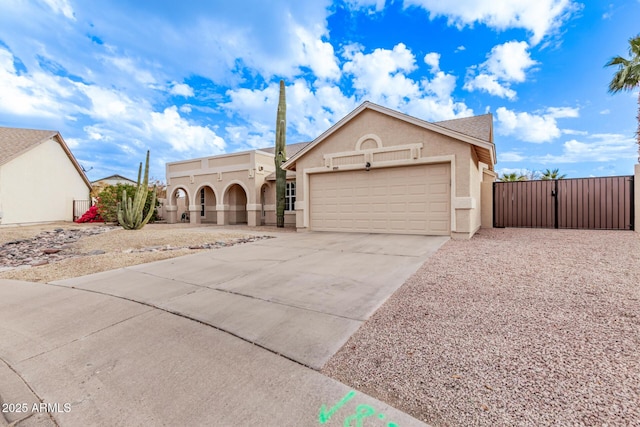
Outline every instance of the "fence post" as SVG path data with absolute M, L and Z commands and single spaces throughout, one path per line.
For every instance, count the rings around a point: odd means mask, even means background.
M 640 232 L 639 230 L 640 226 L 640 164 L 635 164 L 635 170 L 634 179 L 632 183 L 634 191 L 634 201 L 632 206 L 634 211 L 632 219 L 633 221 L 632 227 L 636 232 Z

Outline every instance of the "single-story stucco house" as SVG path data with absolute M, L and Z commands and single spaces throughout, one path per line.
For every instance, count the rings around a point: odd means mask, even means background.
M 365 102 L 313 141 L 287 146 L 287 160 L 283 166 L 287 173 L 285 225 L 295 226 L 299 230 L 445 235 L 457 238 L 470 238 L 481 226 L 492 227 L 492 184 L 496 177 L 494 170 L 496 158 L 491 114 L 431 123 L 369 102 Z M 192 223 L 206 222 L 221 224 L 245 223 L 250 226 L 275 224 L 275 169 L 273 148 L 168 163 L 166 167 L 168 222 L 177 222 L 185 214 Z M 178 212 L 177 196 L 183 192 L 186 198 L 186 212 Z
M 58 131 L 0 127 L 0 225 L 73 220 L 73 200 L 88 200 L 91 185 L 85 174 Z

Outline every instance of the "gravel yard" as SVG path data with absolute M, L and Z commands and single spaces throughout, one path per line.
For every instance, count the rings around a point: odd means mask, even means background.
M 208 250 L 202 245 L 232 245 L 267 234 L 272 234 L 276 231 L 275 227 L 258 227 L 250 229 L 242 226 L 228 226 L 177 224 L 147 224 L 142 230 L 125 230 L 119 227 L 91 224 L 56 223 L 38 225 L 0 228 L 0 246 L 8 242 L 20 240 L 30 240 L 44 232 L 52 232 L 57 229 L 69 235 L 69 230 L 89 230 L 97 227 L 108 230 L 99 234 L 82 238 L 74 242 L 60 246 L 64 246 L 63 250 L 51 256 L 48 264 L 35 266 L 9 267 L 10 264 L 2 253 L 9 250 L 0 248 L 0 279 L 11 279 L 38 282 L 46 282 L 65 279 L 123 267 L 191 254 L 201 250 Z M 40 250 L 45 249 L 48 245 L 34 242 L 33 245 Z
M 640 425 L 640 235 L 635 232 L 567 230 L 496 229 L 480 231 L 471 241 L 449 241 L 431 258 L 368 320 L 323 369 L 324 373 L 357 389 L 370 394 L 435 426 Z

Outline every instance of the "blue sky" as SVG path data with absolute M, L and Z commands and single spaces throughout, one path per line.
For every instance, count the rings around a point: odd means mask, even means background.
M 614 71 L 603 66 L 613 55 L 628 55 L 628 39 L 640 33 L 640 0 L 579 2 L 572 0 L 345 0 L 336 2 L 287 0 L 189 1 L 151 1 L 3 0 L 0 6 L 0 126 L 59 130 L 91 180 L 117 173 L 134 178 L 147 149 L 151 149 L 151 176 L 164 180 L 166 162 L 273 145 L 278 81 L 284 79 L 287 85 L 288 120 L 287 139 L 289 143 L 312 140 L 366 99 L 431 122 L 493 112 L 498 172 L 554 169 L 573 177 L 632 174 L 636 156 L 635 136 L 638 92 L 609 95 L 606 88 Z

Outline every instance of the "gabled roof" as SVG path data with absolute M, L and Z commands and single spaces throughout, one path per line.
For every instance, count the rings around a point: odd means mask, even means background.
M 450 120 L 435 122 L 433 124 L 471 136 L 489 142 L 493 142 L 493 118 L 491 113 L 482 115 L 462 118 Z
M 0 127 L 0 166 L 7 163 L 43 143 L 49 140 L 53 140 L 59 143 L 61 147 L 65 152 L 72 163 L 89 188 L 91 188 L 91 184 L 77 161 L 66 144 L 58 131 Z
M 137 182 L 128 178 L 118 174 L 115 174 L 110 176 L 91 181 L 92 184 L 96 183 L 100 181 L 112 179 L 118 179 L 127 181 L 135 183 Z
M 283 169 L 295 170 L 295 162 L 302 156 L 342 127 L 359 114 L 368 109 L 403 121 L 468 143 L 474 146 L 481 162 L 488 164 L 491 171 L 496 161 L 495 145 L 493 143 L 492 116 L 489 114 L 434 123 L 428 122 L 370 102 L 366 101 L 300 150 L 283 164 Z

